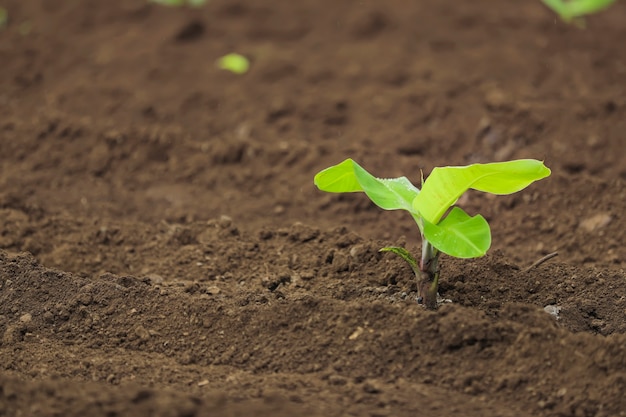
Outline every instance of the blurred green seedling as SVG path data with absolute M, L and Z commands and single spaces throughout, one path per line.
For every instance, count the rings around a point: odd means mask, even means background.
M 230 53 L 218 59 L 217 64 L 219 68 L 238 74 L 243 74 L 247 72 L 249 68 L 249 62 L 247 58 L 239 54 L 234 53 Z
M 0 8 L 0 29 L 2 29 L 7 25 L 8 21 L 8 14 L 7 10 L 1 7 Z
M 385 210 L 407 210 L 418 226 L 422 241 L 422 254 L 419 262 L 406 249 L 398 247 L 385 247 L 380 251 L 393 252 L 409 263 L 417 278 L 418 300 L 430 309 L 436 309 L 437 303 L 439 276 L 439 254 L 443 253 L 458 258 L 475 258 L 485 255 L 491 244 L 490 226 L 482 215 L 471 216 L 454 204 L 469 189 L 500 195 L 512 194 L 525 188 L 535 181 L 548 177 L 551 172 L 541 161 L 528 159 L 464 166 L 435 167 L 419 189 L 405 177 L 386 179 L 374 177 L 352 159 L 347 160 L 323 170 L 314 177 L 314 183 L 320 190 L 333 193 L 364 192 L 374 204 Z
M 542 2 L 556 13 L 564 22 L 573 22 L 580 26 L 584 26 L 583 16 L 598 12 L 608 7 L 617 0 L 542 0 Z

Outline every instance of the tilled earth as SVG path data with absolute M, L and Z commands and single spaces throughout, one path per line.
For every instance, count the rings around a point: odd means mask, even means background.
M 448 416 L 625 416 L 626 412 L 626 52 L 626 2 L 586 20 L 586 30 L 562 23 L 538 1 L 363 1 L 213 0 L 200 8 L 164 6 L 140 0 L 83 1 L 7 0 L 8 23 L 0 31 L 0 416 Z M 406 213 L 382 212 L 361 195 L 331 195 L 318 192 L 311 182 L 315 173 L 350 156 L 379 177 L 407 176 L 416 183 L 434 167 L 523 158 L 543 159 L 554 174 L 518 194 L 499 198 L 471 191 L 458 202 L 468 213 L 483 213 L 492 226 L 493 248 L 485 258 L 470 260 L 442 259 L 441 296 L 450 300 L 433 313 L 416 304 L 416 285 L 409 268 L 398 257 L 377 252 L 382 246 L 403 245 L 418 253 L 417 229 Z M 242 53 L 252 61 L 249 73 L 240 76 L 218 69 L 214 61 L 229 52 Z M 535 261 L 555 251 L 559 256 L 541 263 Z

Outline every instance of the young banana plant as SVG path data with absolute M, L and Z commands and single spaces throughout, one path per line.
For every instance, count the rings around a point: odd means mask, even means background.
M 485 255 L 491 244 L 491 233 L 487 221 L 480 215 L 470 216 L 460 208 L 453 205 L 468 188 L 499 195 L 511 194 L 524 189 L 533 182 L 549 176 L 551 172 L 541 161 L 529 159 L 483 164 L 435 168 L 419 189 L 405 177 L 386 179 L 374 177 L 352 159 L 347 160 L 323 170 L 314 177 L 314 183 L 320 190 L 334 193 L 363 192 L 378 206 L 385 210 L 407 210 L 418 226 L 422 241 L 422 251 L 419 263 L 405 248 L 385 247 L 380 250 L 396 253 L 408 262 L 417 277 L 418 298 L 428 309 L 436 309 L 439 278 L 438 256 L 442 253 L 459 258 L 473 258 Z

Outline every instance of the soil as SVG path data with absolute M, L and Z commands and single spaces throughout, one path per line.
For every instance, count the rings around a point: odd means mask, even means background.
M 453 416 L 626 416 L 626 47 L 626 2 L 587 19 L 585 30 L 559 21 L 538 1 L 425 1 L 213 0 L 201 7 L 167 7 L 141 0 L 80 1 L 6 0 L 9 21 L 0 34 L 0 416 Z M 416 183 L 436 166 L 526 158 L 544 159 L 554 174 L 520 193 L 497 197 L 471 192 L 459 202 L 468 213 L 482 213 L 492 225 L 493 245 L 487 257 L 470 260 L 442 258 L 441 296 L 452 301 L 432 312 L 417 304 L 415 278 L 400 258 L 377 252 L 381 246 L 400 245 L 419 251 L 418 229 L 406 213 L 380 211 L 362 195 L 327 195 L 315 189 L 312 180 L 315 173 L 350 156 L 379 177 L 407 176 Z M 232 51 L 249 57 L 252 69 L 243 76 L 218 69 L 215 60 Z M 545 255 L 558 251 L 558 257 L 530 266 Z

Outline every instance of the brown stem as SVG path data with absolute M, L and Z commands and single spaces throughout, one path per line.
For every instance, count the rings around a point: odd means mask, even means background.
M 418 289 L 418 296 L 421 300 L 424 306 L 428 309 L 435 310 L 437 307 L 438 281 L 439 277 L 439 267 L 438 265 L 439 251 L 433 248 L 428 242 L 424 240 L 424 246 L 422 252 L 422 258 L 420 264 L 417 287 Z
M 433 274 L 429 271 L 421 271 L 420 278 L 418 285 L 418 294 L 424 306 L 428 309 L 435 310 L 437 307 L 438 279 L 438 274 Z

